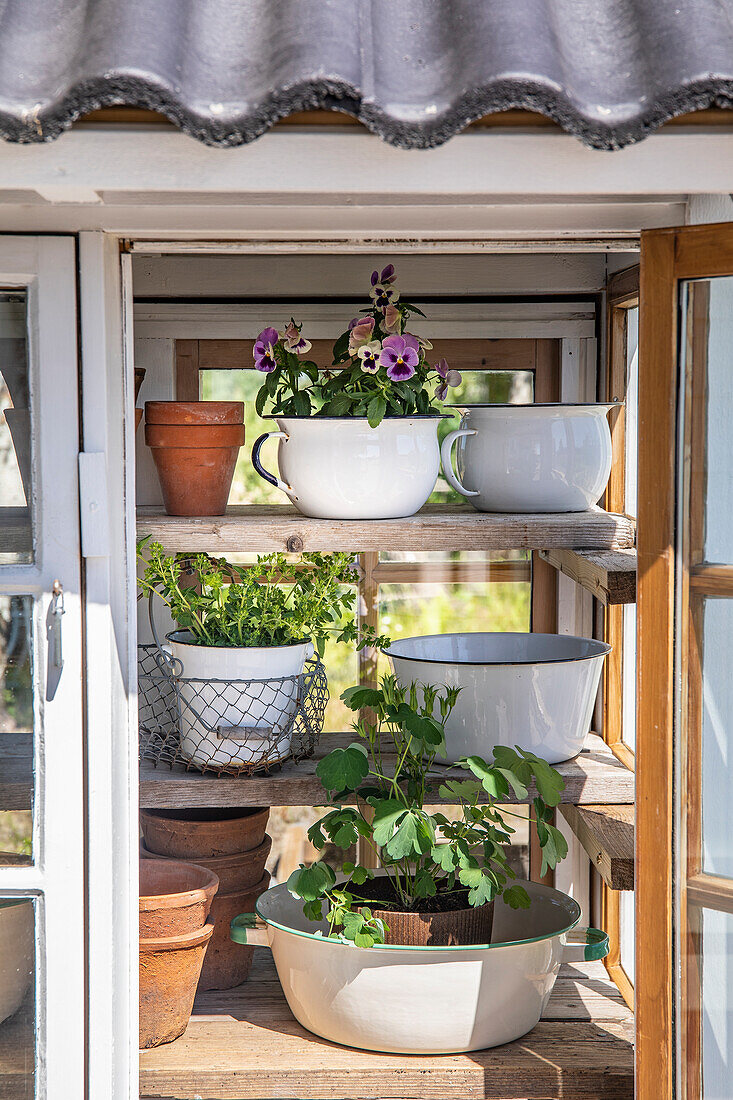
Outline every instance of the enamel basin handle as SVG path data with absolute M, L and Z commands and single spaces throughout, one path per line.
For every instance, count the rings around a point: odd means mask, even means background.
M 230 923 L 230 939 L 237 943 L 254 947 L 270 947 L 267 932 L 267 924 L 255 913 L 243 913 L 234 917 Z
M 297 497 L 291 486 L 284 482 L 278 477 L 272 474 L 263 467 L 260 460 L 260 454 L 263 444 L 270 438 L 278 438 L 286 441 L 290 438 L 286 432 L 278 431 L 265 433 L 258 437 L 253 446 L 252 451 L 252 463 L 255 470 L 265 481 L 284 492 L 292 499 L 297 500 Z
M 454 442 L 461 437 L 477 435 L 476 430 L 466 429 L 458 429 L 448 433 L 441 444 L 441 459 L 444 475 L 450 486 L 462 495 L 467 496 L 480 495 L 479 492 L 466 489 L 458 479 L 452 468 L 451 453 Z
M 599 960 L 605 958 L 609 952 L 609 937 L 604 931 L 591 927 L 581 927 L 573 930 L 567 934 L 566 942 L 563 948 L 562 963 L 567 963 Z

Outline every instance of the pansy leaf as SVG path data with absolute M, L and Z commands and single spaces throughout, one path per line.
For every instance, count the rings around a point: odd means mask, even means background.
M 385 400 L 380 393 L 373 397 L 368 404 L 367 413 L 368 422 L 371 428 L 376 428 L 381 422 L 385 415 L 387 406 Z

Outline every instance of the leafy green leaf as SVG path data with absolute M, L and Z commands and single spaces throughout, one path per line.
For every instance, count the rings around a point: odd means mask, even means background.
M 447 843 L 441 843 L 434 846 L 431 853 L 432 860 L 447 873 L 454 870 L 457 864 L 457 856 L 451 844 Z
M 529 896 L 524 888 L 519 885 L 514 885 L 504 890 L 502 897 L 505 903 L 509 905 L 511 909 L 525 909 L 529 908 L 531 903 Z
M 370 400 L 367 410 L 367 416 L 370 427 L 375 428 L 380 424 L 385 415 L 387 406 L 385 400 L 380 393 Z
M 482 788 L 480 783 L 470 780 L 448 780 L 439 787 L 439 795 L 445 802 L 449 802 L 455 799 L 468 802 L 473 802 L 480 792 Z
M 391 839 L 384 846 L 386 851 L 392 858 L 397 860 L 412 856 L 418 857 L 432 850 L 434 842 L 434 836 L 425 818 L 417 811 L 408 811 L 402 818 Z
M 484 789 L 492 798 L 497 799 L 507 795 L 509 788 L 507 781 L 502 771 L 493 766 L 488 765 L 482 758 L 474 754 L 461 760 L 481 782 Z
M 322 784 L 327 791 L 339 792 L 356 790 L 369 771 L 369 762 L 360 746 L 352 745 L 346 749 L 336 748 L 319 762 L 316 769 L 316 773 Z
M 287 881 L 288 891 L 294 896 L 312 902 L 321 899 L 329 888 L 335 884 L 335 874 L 331 866 L 319 861 L 309 867 L 301 866 L 290 875 Z
M 349 709 L 356 711 L 366 707 L 377 707 L 382 703 L 383 699 L 382 692 L 376 689 L 357 685 L 346 689 L 341 695 L 341 699 Z
M 396 826 L 406 812 L 406 808 L 403 803 L 395 799 L 382 799 L 374 803 L 374 813 L 372 825 L 374 842 L 379 847 L 384 847 L 392 837 Z

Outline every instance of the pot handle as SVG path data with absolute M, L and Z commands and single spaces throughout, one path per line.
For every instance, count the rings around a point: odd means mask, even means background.
M 255 913 L 243 913 L 234 917 L 230 923 L 230 937 L 233 942 L 254 947 L 270 947 L 267 932 L 267 924 Z
M 605 958 L 609 952 L 609 937 L 604 931 L 591 927 L 581 927 L 573 930 L 567 934 L 566 942 L 563 948 L 562 963 L 567 963 L 598 960 Z
M 297 497 L 292 488 L 279 478 L 265 470 L 260 461 L 260 454 L 263 444 L 270 438 L 277 438 L 287 440 L 289 439 L 287 432 L 277 431 L 265 433 L 258 437 L 253 446 L 252 451 L 252 463 L 255 470 L 265 481 L 284 492 L 293 500 L 297 500 Z
M 467 490 L 458 479 L 452 468 L 451 453 L 454 442 L 461 437 L 477 435 L 476 430 L 466 429 L 458 429 L 448 433 L 441 444 L 441 459 L 444 475 L 450 486 L 462 495 L 467 496 L 480 495 L 479 491 Z

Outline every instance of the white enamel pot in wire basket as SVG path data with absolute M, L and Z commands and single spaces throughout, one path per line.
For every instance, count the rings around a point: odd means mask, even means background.
M 180 710 L 180 756 L 188 763 L 203 770 L 235 770 L 279 763 L 290 755 L 295 718 L 304 696 L 304 666 L 314 652 L 313 643 L 308 639 L 282 646 L 254 647 L 221 647 L 199 645 L 189 630 L 177 630 L 166 635 L 166 646 L 159 645 L 150 597 L 149 610 L 151 628 L 165 670 L 175 682 Z
M 252 463 L 257 473 L 270 484 L 281 490 L 301 513 L 312 517 L 348 520 L 390 519 L 411 516 L 426 503 L 435 486 L 440 465 L 437 429 L 442 417 L 438 415 L 414 415 L 401 417 L 385 417 L 376 428 L 370 427 L 367 419 L 358 417 L 275 417 L 278 431 L 266 433 L 257 439 L 252 449 Z M 278 438 L 278 477 L 263 468 L 260 458 L 261 448 L 268 438 Z
M 499 899 L 495 904 L 491 944 L 447 947 L 386 945 L 362 949 L 345 940 L 329 937 L 326 922 L 317 925 L 304 917 L 301 901 L 292 897 L 284 883 L 259 896 L 255 913 L 243 914 L 233 919 L 229 934 L 238 943 L 271 948 L 283 991 L 293 1015 L 305 1028 L 329 1041 L 353 1047 L 384 1052 L 418 1054 L 454 1053 L 482 1049 L 507 1043 L 527 1033 L 538 1023 L 563 962 L 601 959 L 608 953 L 608 936 L 597 929 L 577 928 L 581 909 L 570 896 L 541 884 L 522 882 L 530 898 L 529 910 L 512 910 Z
M 533 404 L 480 404 L 453 406 L 462 410 L 460 428 L 446 435 L 441 447 L 443 471 L 448 483 L 479 511 L 507 513 L 556 513 L 586 511 L 596 504 L 604 491 L 610 474 L 612 458 L 611 439 L 607 413 L 619 403 L 596 403 L 588 404 L 537 403 Z M 451 452 L 456 443 L 457 475 L 452 469 Z

